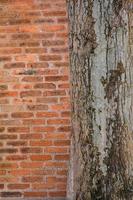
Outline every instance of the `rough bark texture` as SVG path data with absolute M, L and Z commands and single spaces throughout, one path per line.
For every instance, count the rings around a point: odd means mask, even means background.
M 72 98 L 72 122 L 73 126 L 72 149 L 72 161 L 71 165 L 69 195 L 78 200 L 133 200 L 133 73 L 131 45 L 132 41 L 131 32 L 131 18 L 132 2 L 119 0 L 68 0 L 68 4 L 70 35 L 70 54 L 71 76 L 72 90 L 71 94 Z

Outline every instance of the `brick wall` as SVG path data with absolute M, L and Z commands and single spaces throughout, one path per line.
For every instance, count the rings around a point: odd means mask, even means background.
M 66 197 L 67 167 L 69 158 L 70 130 L 70 116 L 68 64 L 67 29 L 67 21 L 65 0 L 1 0 L 0 3 L 0 112 L 0 196 L 3 199 L 10 197 L 8 199 L 21 198 L 54 197 Z

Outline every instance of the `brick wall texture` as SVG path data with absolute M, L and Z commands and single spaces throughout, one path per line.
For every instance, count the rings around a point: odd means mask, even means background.
M 67 172 L 69 157 L 70 131 L 70 113 L 69 90 L 69 75 L 67 29 L 67 20 L 65 0 L 0 0 L 0 198 L 4 199 L 7 198 L 12 199 L 31 198 L 31 199 L 44 197 L 48 198 L 55 197 L 66 197 Z

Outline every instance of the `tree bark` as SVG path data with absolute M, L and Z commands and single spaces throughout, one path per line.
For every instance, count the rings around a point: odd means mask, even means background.
M 72 128 L 71 169 L 70 182 L 69 186 L 70 196 L 77 200 L 133 200 L 133 79 L 132 52 L 131 21 L 132 1 L 125 0 L 68 0 L 68 6 L 70 41 L 71 94 L 72 108 Z

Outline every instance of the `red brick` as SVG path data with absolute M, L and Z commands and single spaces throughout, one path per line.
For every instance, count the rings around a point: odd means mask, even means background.
M 48 110 L 48 106 L 47 105 L 43 105 L 39 104 L 41 105 L 29 105 L 28 104 L 27 109 L 31 111 L 44 110 Z
M 0 92 L 0 98 L 7 97 L 17 97 L 18 96 L 18 92 L 12 91 L 8 91 L 10 92 Z
M 12 116 L 14 118 L 30 118 L 34 116 L 33 113 L 27 112 L 15 112 L 17 113 L 12 113 L 11 117 Z
M 37 102 L 40 103 L 46 103 L 51 104 L 59 102 L 58 101 L 58 96 L 57 98 L 55 97 L 48 97 L 46 98 L 37 98 Z
M 0 190 L 4 189 L 4 184 L 0 184 Z
M 9 169 L 7 168 L 11 169 L 19 167 L 17 166 L 19 165 L 15 163 L 11 163 L 5 162 L 7 163 L 0 163 L 0 169 Z
M 50 126 L 47 126 L 43 127 L 35 127 L 32 129 L 36 132 L 51 132 L 55 131 L 55 127 Z
M 22 82 L 42 82 L 43 81 L 43 77 L 35 76 L 27 76 L 23 78 L 22 77 Z
M 43 44 L 44 47 L 59 46 L 61 46 L 65 44 L 66 43 L 62 40 L 43 40 L 42 44 Z
M 44 125 L 45 123 L 45 119 L 25 119 L 24 121 L 23 119 L 23 124 L 26 125 Z M 35 136 L 33 135 L 32 135 L 33 137 Z
M 24 133 L 29 132 L 29 126 L 28 128 L 26 127 L 9 127 L 8 130 L 8 132 L 13 133 Z
M 64 25 L 45 25 L 43 29 L 43 30 L 47 32 L 51 32 L 64 31 L 65 27 Z
M 43 166 L 43 162 L 24 162 L 20 163 L 20 166 L 23 168 L 31 168 L 29 169 L 36 168 L 42 168 Z
M 11 197 L 9 198 L 16 197 L 21 197 L 22 196 L 21 192 L 1 192 L 0 196 L 2 197 L 6 197 L 4 198 L 9 197 L 7 198 Z
M 60 55 L 42 55 L 39 57 L 40 61 L 58 61 L 62 59 Z
M 64 117 L 70 117 L 71 114 L 70 111 L 65 111 L 61 113 L 61 116 Z
M 46 162 L 45 165 L 45 167 L 51 168 L 55 167 L 53 168 L 61 168 L 62 169 L 67 168 L 67 166 L 66 162 Z
M 70 120 L 68 119 L 50 119 L 46 121 L 48 122 L 47 123 L 51 125 L 54 124 L 56 125 L 61 124 L 65 125 L 70 124 Z
M 20 137 L 20 139 L 27 139 L 25 140 L 30 139 L 42 139 L 42 134 L 21 134 Z M 24 121 L 24 125 L 26 123 L 27 126 L 27 122 L 25 122 Z M 32 125 L 33 123 L 34 122 L 31 123 Z M 29 124 L 29 123 L 28 123 L 28 124 Z
M 6 175 L 6 170 L 0 170 L 0 177 L 2 175 Z
M 44 150 L 45 153 L 67 153 L 68 149 L 63 147 L 46 147 Z
M 69 155 L 55 155 L 55 160 L 69 160 Z
M 44 78 L 46 79 L 44 80 L 49 81 L 54 81 L 52 82 L 59 81 L 68 81 L 68 76 L 48 76 Z
M 19 63 L 6 63 L 4 66 L 5 69 L 13 69 L 16 68 L 14 69 L 19 68 L 25 68 L 25 63 L 21 62 L 17 62 Z
M 68 170 L 58 170 L 57 173 L 57 175 L 63 176 L 67 176 L 68 172 Z
M 40 182 L 38 183 L 43 182 L 43 177 L 41 176 L 27 176 L 22 178 L 22 182 L 28 182 L 26 183 L 35 182 Z
M 8 156 L 7 155 L 6 160 L 12 161 L 16 161 L 25 160 L 27 159 L 27 156 L 19 155 L 14 155 L 10 156 Z
M 18 141 L 12 141 L 5 143 L 9 146 L 23 146 L 27 145 L 27 142 L 25 141 L 20 140 Z
M 13 169 L 9 171 L 8 170 L 8 174 L 9 174 L 13 176 L 18 176 L 19 177 L 28 175 L 32 172 L 30 170 L 26 169 L 27 170 L 23 169 L 19 169 L 15 170 Z
M 29 90 L 31 91 L 24 91 L 20 92 L 20 97 L 23 97 L 21 98 L 26 97 L 32 97 L 41 96 L 41 91 L 33 90 Z
M 38 112 L 37 115 L 37 117 L 42 117 L 49 118 L 58 117 L 58 113 L 54 112 Z
M 66 195 L 66 191 L 58 191 L 56 192 L 49 192 L 49 196 L 52 197 L 65 197 Z
M 24 197 L 47 197 L 47 192 L 25 192 L 24 195 Z
M 12 135 L 6 134 L 0 134 L 0 140 L 12 140 L 17 139 L 17 135 L 10 134 Z
M 60 16 L 66 16 L 66 11 L 61 11 L 57 10 L 59 11 L 48 11 L 50 12 L 44 11 L 43 14 L 45 16 L 49 16 L 47 17 L 53 16 L 51 17 Z
M 8 184 L 7 188 L 8 186 L 8 189 L 15 190 L 24 190 L 29 188 L 31 186 L 28 184 Z
M 40 140 L 42 141 L 32 141 L 30 142 L 31 146 L 46 146 L 44 147 L 48 146 L 52 146 L 53 142 L 52 144 L 52 141 Z
M 70 132 L 71 131 L 71 127 L 69 126 L 61 126 L 63 127 L 59 127 L 58 130 L 60 132 Z
M 3 148 L 1 149 L 0 150 L 0 154 L 10 154 L 18 152 L 18 149 L 8 148 Z
M 32 55 L 29 54 L 25 55 L 21 55 L 15 56 L 15 59 L 16 61 L 25 62 L 23 61 L 28 62 L 35 62 L 36 60 L 36 55 Z
M 58 140 L 54 142 L 54 145 L 57 146 L 69 146 L 70 144 L 70 140 Z
M 34 148 L 30 147 L 24 147 L 20 149 L 21 153 L 25 154 L 34 153 L 41 153 L 42 151 L 43 150 L 39 147 Z
M 5 128 L 4 127 L 0 127 L 0 133 L 4 132 Z
M 47 51 L 47 49 L 43 48 L 38 48 L 40 47 L 36 48 L 26 48 L 25 51 L 27 53 L 40 54 L 46 53 Z
M 69 134 L 67 133 L 68 134 L 64 133 L 46 133 L 45 136 L 46 139 L 50 140 L 51 139 L 56 140 L 61 139 L 65 140 L 63 139 L 69 139 Z
M 3 48 L 1 49 L 0 50 L 0 55 L 3 54 L 9 54 L 7 55 L 12 54 L 17 54 L 21 53 L 21 48 L 4 48 L 6 49 Z
M 37 83 L 39 84 L 35 84 L 34 87 L 36 89 L 55 89 L 56 87 L 57 86 L 53 83 Z
M 8 114 L 6 113 L 1 113 L 0 115 L 0 119 L 7 118 L 8 116 Z
M 66 91 L 64 90 L 56 90 L 52 91 L 45 91 L 43 94 L 43 96 L 65 96 L 66 95 Z
M 29 157 L 31 158 L 30 159 L 33 161 L 43 161 L 52 160 L 52 156 L 50 155 L 33 155 Z
M 48 63 L 44 62 L 36 62 L 34 63 L 33 61 L 32 63 L 28 63 L 27 66 L 29 68 L 47 68 L 49 66 Z

